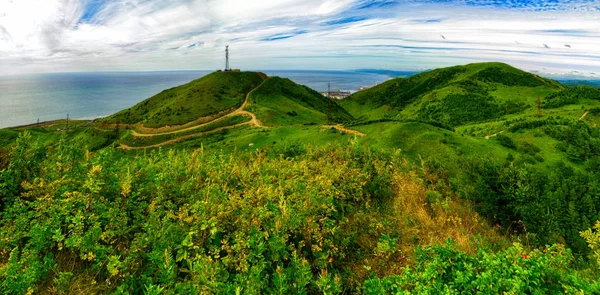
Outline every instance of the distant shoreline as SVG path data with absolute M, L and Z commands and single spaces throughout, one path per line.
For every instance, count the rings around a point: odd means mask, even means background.
M 12 126 L 1 128 L 0 129 L 7 129 L 12 130 L 17 129 L 21 129 L 37 127 L 48 127 L 66 122 L 66 119 L 55 119 L 57 120 L 40 121 L 39 123 L 35 123 L 22 125 Z M 96 117 L 90 118 L 85 118 L 69 119 L 69 122 L 83 122 L 92 121 L 103 118 L 108 117 L 106 116 L 100 116 Z

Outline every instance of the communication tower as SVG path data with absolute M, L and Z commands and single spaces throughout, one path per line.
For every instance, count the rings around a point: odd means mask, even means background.
M 229 47 L 227 44 L 226 49 L 226 64 L 225 71 L 230 71 L 229 62 Z

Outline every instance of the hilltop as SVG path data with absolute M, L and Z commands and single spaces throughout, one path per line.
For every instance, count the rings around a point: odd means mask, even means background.
M 301 124 L 322 124 L 327 123 L 329 108 L 331 108 L 332 122 L 343 122 L 352 120 L 353 118 L 346 110 L 342 108 L 334 101 L 328 102 L 324 96 L 317 92 L 305 86 L 299 85 L 288 79 L 276 77 L 271 77 L 250 95 L 250 102 L 252 106 L 250 110 L 255 113 L 260 120 L 269 126 L 277 126 Z
M 101 120 L 106 123 L 139 124 L 144 127 L 155 128 L 167 126 L 184 124 L 206 116 L 229 113 L 241 106 L 247 94 L 266 79 L 266 75 L 254 72 L 215 72 L 184 85 L 165 90 L 158 94 L 141 102 L 134 106 Z
M 501 63 L 478 63 L 441 69 L 422 73 L 406 78 L 397 78 L 386 82 L 370 89 L 358 92 L 341 102 L 342 106 L 348 110 L 356 117 L 366 120 L 375 120 L 384 118 L 397 119 L 417 119 L 423 121 L 435 122 L 448 126 L 455 126 L 492 119 L 515 113 L 522 113 L 535 106 L 538 97 L 544 97 L 565 88 L 560 83 L 531 74 Z
M 236 110 L 218 113 L 211 116 L 199 118 L 181 125 L 158 128 L 149 128 L 141 126 L 133 126 L 134 130 L 120 138 L 119 142 L 122 148 L 129 149 L 137 149 L 151 147 L 157 147 L 192 140 L 199 137 L 244 126 L 266 128 L 299 125 L 316 125 L 328 123 L 328 114 L 331 110 L 332 121 L 337 123 L 349 121 L 354 118 L 334 101 L 329 101 L 319 93 L 305 86 L 299 85 L 290 80 L 277 77 L 266 78 L 257 86 L 247 93 L 241 105 Z

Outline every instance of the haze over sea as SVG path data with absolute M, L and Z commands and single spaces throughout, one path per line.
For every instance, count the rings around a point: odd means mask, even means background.
M 171 72 L 126 72 L 104 73 L 60 73 L 13 76 L 0 76 L 0 128 L 36 123 L 38 119 L 42 121 L 46 121 L 66 118 L 67 114 L 73 119 L 91 119 L 106 116 L 132 106 L 166 89 L 183 84 L 206 75 L 209 71 L 173 71 Z M 332 90 L 342 90 L 355 91 L 361 87 L 380 83 L 392 78 L 383 74 L 353 71 L 265 71 L 266 74 L 289 78 L 297 83 L 308 86 L 318 91 L 326 91 L 328 82 L 332 84 Z

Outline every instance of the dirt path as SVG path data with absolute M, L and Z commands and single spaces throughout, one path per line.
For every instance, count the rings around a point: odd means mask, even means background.
M 484 138 L 489 140 L 490 138 L 498 136 L 498 135 L 503 133 L 506 131 L 504 130 L 503 130 L 499 132 L 498 133 L 486 136 L 484 136 L 486 137 Z
M 337 125 L 323 125 L 322 128 L 325 129 L 335 128 L 338 131 L 347 133 L 352 134 L 363 137 L 367 135 L 359 131 L 345 128 L 343 125 L 339 124 Z
M 585 113 L 579 118 L 580 122 L 582 120 L 588 115 L 589 111 L 585 111 Z
M 161 146 L 173 144 L 187 139 L 204 135 L 220 131 L 222 130 L 235 128 L 241 126 L 248 125 L 252 125 L 252 121 L 248 121 L 243 123 L 227 126 L 217 128 L 207 131 L 200 132 L 180 137 L 153 145 L 138 147 L 132 147 L 124 144 L 120 144 L 119 148 L 127 151 L 132 150 L 152 148 L 161 147 Z
M 162 135 L 166 135 L 180 133 L 198 129 L 213 123 L 215 123 L 230 117 L 238 115 L 246 116 L 250 116 L 252 118 L 250 123 L 258 127 L 264 127 L 256 117 L 254 114 L 244 110 L 249 104 L 249 98 L 251 94 L 263 84 L 267 80 L 264 80 L 261 84 L 253 89 L 247 94 L 243 103 L 239 108 L 225 115 L 204 123 L 185 128 L 167 132 L 155 133 L 141 133 L 134 130 L 131 131 L 132 135 L 136 137 L 150 137 Z M 193 122 L 200 120 L 205 118 L 200 118 Z
M 217 132 L 222 130 L 235 128 L 240 126 L 249 125 L 257 127 L 266 128 L 257 118 L 255 114 L 247 111 L 245 109 L 249 104 L 249 98 L 251 94 L 263 84 L 267 80 L 264 80 L 260 85 L 249 92 L 246 97 L 241 107 L 234 111 L 211 121 L 194 126 L 170 132 L 156 133 L 140 133 L 134 130 L 131 131 L 132 135 L 139 137 L 148 137 L 171 134 L 174 134 L 188 131 L 198 129 L 212 123 L 218 122 L 226 118 L 238 115 L 243 116 L 247 116 L 251 118 L 250 121 L 238 124 L 216 128 L 211 130 L 194 133 L 156 144 L 142 147 L 132 147 L 125 144 L 120 144 L 120 148 L 127 151 L 130 150 L 153 148 L 159 147 L 176 143 L 190 138 L 197 137 L 207 134 Z

